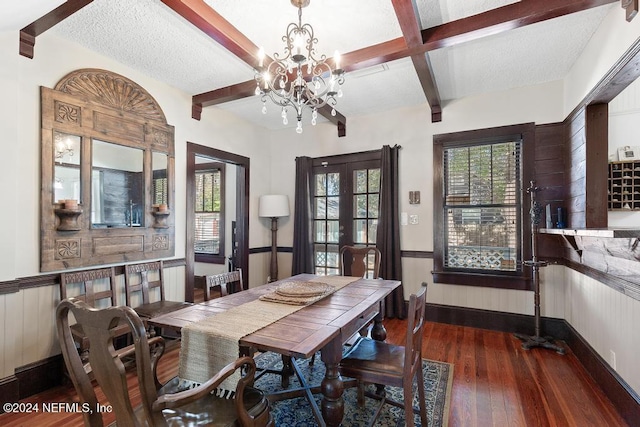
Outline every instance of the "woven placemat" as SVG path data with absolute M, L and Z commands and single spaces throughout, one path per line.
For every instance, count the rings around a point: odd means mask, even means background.
M 277 287 L 275 291 L 277 294 L 287 297 L 312 297 L 324 294 L 327 292 L 334 291 L 335 287 L 322 282 L 296 281 L 286 281 Z
M 276 290 L 265 294 L 259 297 L 260 300 L 265 301 L 293 305 L 298 305 L 303 306 L 311 304 L 333 293 L 336 289 L 335 287 L 321 282 L 288 281 L 278 286 Z

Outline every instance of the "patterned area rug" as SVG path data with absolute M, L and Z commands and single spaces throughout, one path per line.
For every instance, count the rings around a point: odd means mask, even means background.
M 423 372 L 424 376 L 427 416 L 430 427 L 447 427 L 448 419 L 451 384 L 453 376 L 453 365 L 446 363 L 423 359 Z M 277 402 L 272 405 L 272 410 L 277 426 L 296 427 L 317 426 L 311 408 L 305 397 L 291 399 Z M 375 399 L 365 398 L 365 407 L 361 408 L 357 405 L 356 394 L 356 387 L 345 389 L 343 396 L 345 403 L 345 413 L 342 426 L 347 427 L 365 426 L 379 404 Z M 320 359 L 320 354 L 316 354 L 315 365 L 309 366 L 309 360 L 296 360 L 306 381 L 311 385 L 319 385 L 324 377 L 325 368 Z M 405 426 L 404 411 L 389 404 L 385 404 L 375 427 L 398 427 Z M 256 387 L 268 393 L 281 390 L 280 375 L 266 374 L 256 381 Z M 258 368 L 265 368 L 280 369 L 282 365 L 280 356 L 274 353 L 266 353 L 255 358 Z M 402 388 L 386 387 L 387 396 L 402 403 L 403 393 Z M 289 389 L 301 387 L 297 377 L 293 374 Z M 416 386 L 414 381 L 414 407 L 418 407 Z M 315 394 L 315 400 L 320 408 L 322 395 Z M 421 426 L 420 419 L 416 414 L 414 418 L 416 426 Z

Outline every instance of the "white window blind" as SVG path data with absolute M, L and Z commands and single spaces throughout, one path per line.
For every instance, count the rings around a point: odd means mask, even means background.
M 444 196 L 445 240 L 444 267 L 452 269 L 489 270 L 511 272 L 521 271 L 520 212 L 520 194 L 521 182 L 520 169 L 521 141 L 477 144 L 462 146 L 458 145 L 444 148 Z
M 222 205 L 221 196 L 221 171 L 218 169 L 209 169 L 196 171 L 195 182 L 196 191 L 195 204 L 195 252 L 202 254 L 211 254 L 216 255 L 220 254 L 220 222 Z

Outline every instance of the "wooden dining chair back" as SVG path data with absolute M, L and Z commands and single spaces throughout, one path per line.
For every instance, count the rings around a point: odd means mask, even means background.
M 107 268 L 61 273 L 60 278 L 60 292 L 61 300 L 69 298 L 70 288 L 75 285 L 79 285 L 78 292 L 74 292 L 74 297 L 83 301 L 93 307 L 96 307 L 96 302 L 103 300 L 107 300 L 108 306 L 116 306 L 115 279 L 115 273 L 113 267 Z M 103 290 L 98 291 L 95 282 L 104 279 L 108 282 L 108 286 Z
M 124 306 L 114 307 L 98 310 L 77 299 L 64 299 L 58 306 L 56 312 L 56 323 L 64 360 L 82 404 L 93 410 L 83 412 L 85 425 L 104 426 L 102 416 L 91 380 L 80 360 L 73 343 L 68 319 L 70 311 L 87 332 L 92 343 L 92 350 L 89 355 L 91 372 L 110 404 L 118 425 L 127 426 L 209 425 L 269 426 L 273 424 L 268 401 L 262 392 L 250 387 L 255 373 L 255 363 L 252 358 L 242 357 L 231 363 L 203 384 L 186 388 L 177 377 L 162 386 L 157 379 L 156 372 L 157 363 L 164 350 L 164 341 L 162 337 L 147 338 L 144 323 L 132 308 Z M 132 403 L 125 367 L 122 360 L 123 356 L 135 356 L 137 373 L 137 380 L 141 403 L 136 409 Z M 126 323 L 132 332 L 134 345 L 118 351 L 113 348 L 112 328 L 120 323 Z M 219 398 L 213 393 L 223 380 L 233 374 L 237 369 L 242 373 L 235 390 L 235 398 Z
M 165 299 L 164 280 L 164 270 L 162 261 L 156 261 L 125 265 L 125 285 L 126 305 L 133 308 L 142 318 L 150 318 L 189 306 L 191 303 L 179 301 L 168 301 Z M 141 302 L 138 306 L 133 307 L 133 298 L 135 294 L 141 294 Z
M 344 246 L 340 249 L 339 260 L 339 266 L 340 274 L 344 276 L 366 277 L 375 279 L 379 278 L 379 274 L 381 254 L 379 250 L 375 247 L 364 247 Z
M 115 273 L 113 267 L 106 268 L 72 272 L 65 272 L 60 274 L 60 296 L 62 301 L 70 296 L 85 302 L 92 307 L 102 307 L 117 306 L 117 300 L 115 286 Z M 79 324 L 75 324 L 71 326 L 74 339 L 77 344 L 83 362 L 87 363 L 90 343 L 87 335 Z M 128 332 L 128 328 L 123 325 L 114 331 L 115 336 L 125 336 Z M 104 286 L 97 282 L 106 282 Z
M 230 293 L 229 285 L 233 284 L 239 291 L 243 290 L 242 270 L 236 270 L 234 271 L 211 275 L 207 275 L 205 278 L 204 293 L 204 300 L 207 301 L 211 298 L 211 289 L 214 288 L 219 287 L 220 298 Z
M 427 426 L 424 383 L 422 367 L 422 340 L 424 325 L 426 290 L 427 285 L 423 282 L 421 292 L 410 296 L 406 338 L 404 346 L 400 346 L 378 341 L 365 337 L 360 337 L 343 358 L 339 366 L 340 374 L 347 377 L 355 378 L 358 382 L 358 401 L 361 406 L 364 402 L 364 383 L 370 383 L 403 388 L 403 402 L 397 402 L 386 398 L 384 393 L 366 393 L 367 396 L 382 400 L 374 416 L 374 421 L 380 413 L 383 405 L 387 403 L 404 409 L 406 426 L 414 427 L 414 413 L 419 414 L 422 426 Z M 419 403 L 419 409 L 413 409 L 413 379 L 417 380 Z

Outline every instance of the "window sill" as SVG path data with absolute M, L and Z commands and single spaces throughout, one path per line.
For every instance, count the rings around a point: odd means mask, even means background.
M 435 283 L 440 283 L 456 285 L 461 285 L 485 287 L 519 290 L 532 290 L 532 282 L 530 278 L 525 276 L 506 275 L 502 275 L 486 273 L 470 273 L 447 271 L 432 271 L 433 279 Z

